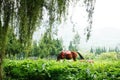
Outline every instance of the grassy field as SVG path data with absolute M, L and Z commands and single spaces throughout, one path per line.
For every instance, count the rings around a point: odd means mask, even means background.
M 82 61 L 77 60 L 76 62 L 72 61 L 66 61 L 68 60 L 57 62 L 54 60 L 47 60 L 43 59 L 33 60 L 28 59 L 24 60 L 10 60 L 6 59 L 4 63 L 4 71 L 5 75 L 4 75 L 6 80 L 120 80 L 120 61 L 118 60 L 94 60 L 94 63 L 90 63 L 86 61 L 80 62 Z

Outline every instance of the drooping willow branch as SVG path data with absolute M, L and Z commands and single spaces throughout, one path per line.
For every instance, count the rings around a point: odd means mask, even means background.
M 88 14 L 88 26 L 86 28 L 86 34 L 85 32 L 87 39 L 88 41 L 89 39 L 91 34 L 91 30 L 93 21 L 92 18 L 93 20 L 93 16 L 95 5 L 96 0 L 85 0 L 84 2 L 86 7 L 86 11 Z
M 6 4 L 7 3 L 9 2 L 10 9 L 10 14 L 12 15 L 5 15 L 10 17 L 10 21 L 7 22 L 12 24 L 7 25 L 10 26 L 14 27 L 17 31 L 17 34 L 20 42 L 21 42 L 23 46 L 29 46 L 31 42 L 32 38 L 32 36 L 37 27 L 40 27 L 36 25 L 39 24 L 43 24 L 42 22 L 45 10 L 46 10 L 47 14 L 49 18 L 48 19 L 49 29 L 48 29 L 51 36 L 51 33 L 53 28 L 53 24 L 58 21 L 59 23 L 61 20 L 61 19 L 66 17 L 67 16 L 68 8 L 68 7 L 71 2 L 76 2 L 81 0 L 0 0 L 1 4 L 0 2 L 0 13 L 2 12 L 2 14 L 0 14 L 0 24 L 1 26 L 3 22 L 4 24 L 5 22 L 5 18 L 1 17 L 6 14 L 4 13 L 9 10 L 9 9 L 7 10 L 2 9 Z M 88 25 L 86 32 L 87 30 L 87 34 L 88 40 L 90 35 L 92 23 L 92 16 L 94 8 L 95 0 L 84 0 L 85 2 L 81 4 L 85 4 L 86 6 L 86 10 L 88 13 L 88 19 L 89 27 Z M 5 25 L 4 27 L 6 27 Z

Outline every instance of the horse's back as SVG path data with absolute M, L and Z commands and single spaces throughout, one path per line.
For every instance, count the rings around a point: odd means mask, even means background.
M 78 55 L 78 53 L 74 51 L 71 51 L 72 56 L 76 58 Z

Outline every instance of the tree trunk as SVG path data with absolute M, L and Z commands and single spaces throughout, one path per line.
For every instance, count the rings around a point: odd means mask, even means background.
M 0 80 L 4 79 L 2 77 L 2 61 L 3 63 L 2 59 L 3 61 L 2 56 L 2 31 L 1 20 L 0 23 Z
M 2 67 L 3 61 L 3 60 L 5 53 L 6 44 L 7 36 L 8 26 L 4 27 L 1 27 L 0 25 L 0 80 L 3 80 L 3 71 L 4 73 L 3 69 L 3 65 Z
M 0 32 L 0 80 L 4 79 L 3 78 L 3 70 L 2 66 L 3 60 L 4 49 L 3 46 L 4 48 L 3 44 L 4 46 L 3 42 L 2 38 L 3 40 L 3 36 Z M 1 30 L 1 32 L 2 32 L 2 31 Z
M 3 63 L 2 53 L 0 51 L 0 80 L 3 80 L 3 72 L 2 61 Z

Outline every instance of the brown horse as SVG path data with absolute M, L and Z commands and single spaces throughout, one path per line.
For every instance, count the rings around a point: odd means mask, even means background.
M 80 59 L 84 59 L 84 58 L 79 52 L 69 51 L 63 51 L 61 52 L 60 53 L 57 57 L 57 61 L 59 61 L 61 59 L 69 59 L 67 60 L 73 59 L 75 62 L 78 55 L 80 56 Z

